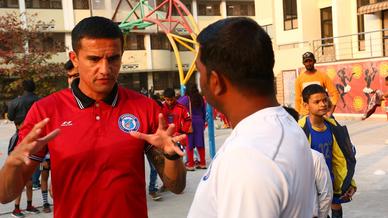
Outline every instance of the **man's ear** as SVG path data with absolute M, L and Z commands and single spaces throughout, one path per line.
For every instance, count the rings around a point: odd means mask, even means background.
M 305 108 L 308 112 L 309 110 L 308 103 L 304 102 L 303 103 L 304 110 Z
M 72 51 L 70 51 L 69 54 L 69 58 L 72 62 L 74 66 L 74 67 L 78 67 L 78 60 L 76 52 Z
M 224 94 L 226 91 L 226 82 L 224 77 L 219 73 L 213 70 L 212 72 L 211 70 L 209 81 L 210 88 L 212 91 L 214 95 L 219 95 L 217 96 Z

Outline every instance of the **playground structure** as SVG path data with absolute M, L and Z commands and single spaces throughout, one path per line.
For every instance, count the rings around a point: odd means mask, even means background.
M 178 0 L 165 0 L 154 8 L 151 6 L 147 0 L 140 0 L 137 4 L 133 6 L 130 1 L 126 0 L 131 9 L 126 18 L 121 22 L 119 26 L 125 34 L 133 30 L 144 30 L 156 25 L 158 31 L 164 33 L 168 39 L 173 50 L 177 64 L 181 88 L 181 95 L 184 95 L 185 90 L 185 86 L 195 70 L 195 60 L 198 55 L 198 43 L 196 42 L 196 38 L 199 31 L 198 27 L 192 15 L 183 3 Z M 186 73 L 184 70 L 178 45 L 179 44 L 187 49 L 195 55 Z M 123 0 L 119 1 L 112 19 L 114 19 Z
M 168 39 L 173 50 L 176 60 L 179 74 L 181 95 L 183 96 L 185 92 L 185 86 L 195 70 L 195 61 L 198 55 L 198 43 L 196 42 L 196 38 L 199 32 L 198 26 L 190 12 L 183 3 L 178 0 L 165 0 L 154 8 L 151 6 L 147 0 L 139 0 L 133 7 L 129 0 L 125 0 L 129 5 L 131 10 L 125 19 L 121 22 L 119 26 L 122 30 L 124 34 L 134 30 L 144 30 L 156 25 L 158 30 L 164 33 Z M 215 142 L 214 129 L 213 110 L 211 106 L 207 103 L 207 113 L 210 157 L 214 159 L 215 153 Z M 194 57 L 186 73 L 184 72 L 180 52 L 178 48 L 177 43 L 186 48 L 194 54 Z M 112 19 L 113 21 L 123 0 L 120 0 L 113 15 Z

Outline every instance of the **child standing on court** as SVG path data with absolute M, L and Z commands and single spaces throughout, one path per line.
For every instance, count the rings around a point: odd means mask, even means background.
M 308 86 L 302 91 L 303 103 L 304 108 L 309 111 L 308 115 L 299 120 L 299 124 L 303 129 L 311 145 L 311 148 L 322 153 L 325 158 L 326 163 L 329 169 L 331 178 L 333 182 L 333 192 L 334 194 L 331 207 L 332 209 L 332 218 L 342 218 L 342 208 L 341 204 L 351 201 L 353 195 L 357 189 L 353 178 L 356 162 L 353 149 L 350 140 L 346 127 L 339 125 L 334 119 L 325 117 L 328 110 L 328 96 L 324 88 L 319 85 L 314 84 Z

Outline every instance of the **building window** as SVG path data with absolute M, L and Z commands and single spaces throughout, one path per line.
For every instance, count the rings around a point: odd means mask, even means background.
M 284 26 L 284 30 L 289 30 L 296 29 L 298 28 L 297 13 L 297 7 L 296 0 L 283 0 L 283 12 Z
M 168 39 L 166 35 L 162 34 L 152 34 L 151 37 L 151 49 L 160 50 L 170 50 L 170 44 Z
M 160 5 L 160 4 L 164 2 L 164 0 L 157 0 L 155 1 L 151 1 L 151 4 L 149 5 L 153 6 L 153 8 L 155 8 Z M 168 5 L 170 4 L 166 3 L 168 4 L 164 4 L 160 9 L 159 7 L 158 11 L 167 12 L 168 10 Z M 156 5 L 154 6 L 152 4 L 152 2 L 156 2 Z
M 184 1 L 183 0 L 180 2 L 182 2 L 190 13 L 192 13 L 191 7 L 192 1 L 186 1 L 188 0 Z M 175 8 L 174 8 L 172 12 L 172 15 L 175 16 L 179 16 L 179 14 Z M 182 13 L 182 15 L 185 15 L 184 11 L 178 6 L 180 5 L 177 5 Z
M 179 76 L 178 72 L 171 71 L 169 72 L 153 72 L 153 86 L 155 90 L 163 90 L 167 88 L 171 88 L 178 89 L 180 88 Z
M 0 0 L 0 8 L 19 8 L 18 0 Z
M 333 42 L 333 39 L 331 38 L 329 37 L 333 37 L 332 17 L 332 8 L 330 7 L 325 8 L 321 9 L 321 38 L 329 38 L 331 39 L 326 39 L 322 40 L 322 46 L 331 46 Z
M 89 0 L 73 0 L 73 8 L 76 9 L 89 9 Z
M 369 5 L 370 4 L 370 0 L 357 0 L 357 3 L 358 7 L 365 6 L 365 5 Z
M 144 41 L 144 35 L 137 34 L 131 33 L 129 33 L 124 35 L 124 50 L 145 50 Z
M 221 2 L 203 1 L 198 1 L 198 15 L 201 16 L 219 16 L 221 15 L 220 10 L 220 4 Z
M 37 33 L 41 36 L 37 37 L 35 41 L 30 41 L 29 44 L 29 48 L 30 52 L 65 52 L 65 33 Z
M 105 0 L 92 0 L 91 3 L 93 4 L 91 4 L 93 9 L 105 9 Z
M 147 82 L 148 84 L 147 77 L 147 73 L 120 73 L 119 75 L 118 82 L 120 85 L 120 86 L 132 89 L 133 90 L 140 91 L 142 87 L 146 88 L 147 90 Z
M 227 12 L 227 16 L 255 16 L 255 9 L 254 2 L 252 1 L 235 1 L 237 2 L 232 1 L 228 1 L 226 2 Z
M 62 9 L 62 7 L 61 0 L 25 0 L 26 8 L 39 9 Z
M 358 33 L 362 33 L 365 32 L 364 23 L 364 15 L 358 15 L 357 18 L 358 29 Z M 358 47 L 359 51 L 364 51 L 365 49 L 365 34 L 359 34 L 358 37 Z

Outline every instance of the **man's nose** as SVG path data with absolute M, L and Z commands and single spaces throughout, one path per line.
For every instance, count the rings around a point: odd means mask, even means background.
M 104 58 L 100 60 L 99 73 L 104 74 L 108 74 L 109 72 L 110 67 L 109 65 L 109 61 L 106 59 Z

